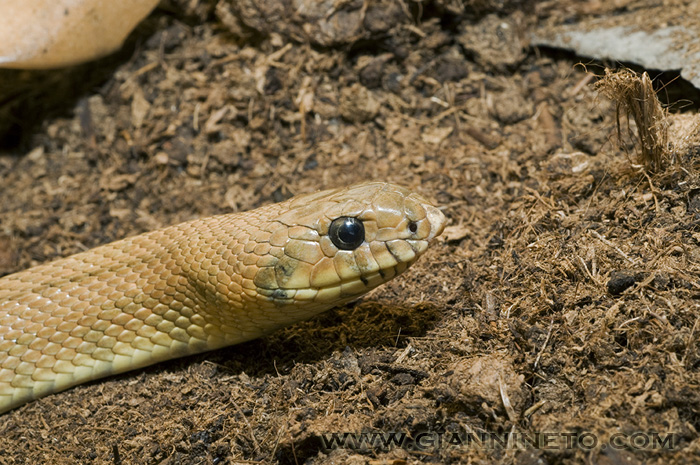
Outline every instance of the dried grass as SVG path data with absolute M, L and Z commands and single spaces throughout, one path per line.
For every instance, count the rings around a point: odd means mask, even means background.
M 620 147 L 624 146 L 621 124 L 621 115 L 626 115 L 628 132 L 631 138 L 635 137 L 629 122 L 630 115 L 635 123 L 637 130 L 636 136 L 640 145 L 640 151 L 638 155 L 638 163 L 651 171 L 659 171 L 670 154 L 668 139 L 669 122 L 667 109 L 663 108 L 655 92 L 649 75 L 645 72 L 640 75 L 628 69 L 622 69 L 616 71 L 606 68 L 604 78 L 597 82 L 596 87 L 598 91 L 616 103 L 617 123 L 617 134 Z

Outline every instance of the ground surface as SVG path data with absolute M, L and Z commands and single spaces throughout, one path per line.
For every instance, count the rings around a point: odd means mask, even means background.
M 700 312 L 700 177 L 693 143 L 676 151 L 675 164 L 650 175 L 633 165 L 634 147 L 622 151 L 614 141 L 616 107 L 598 94 L 576 58 L 526 48 L 528 31 L 537 21 L 555 15 L 561 22 L 596 12 L 603 2 L 544 2 L 519 10 L 520 2 L 336 2 L 331 15 L 328 2 L 194 1 L 164 5 L 133 34 L 123 54 L 64 73 L 0 73 L 0 135 L 0 274 L 5 274 L 123 237 L 201 216 L 249 209 L 299 193 L 369 179 L 391 180 L 433 197 L 452 221 L 445 235 L 408 273 L 354 303 L 259 341 L 134 372 L 53 395 L 0 416 L 0 463 L 372 463 L 455 462 L 488 463 L 686 463 L 700 452 Z M 447 444 L 367 450 L 323 450 L 324 432 L 400 432 L 414 438 L 422 432 L 469 435 L 544 432 L 585 439 L 578 448 L 556 445 L 522 450 Z M 636 447 L 610 447 L 615 433 L 623 445 L 636 433 Z M 655 444 L 673 432 L 673 451 Z M 619 1 L 621 10 L 645 3 Z

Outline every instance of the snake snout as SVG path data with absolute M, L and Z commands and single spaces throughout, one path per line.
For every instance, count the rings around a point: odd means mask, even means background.
M 430 241 L 442 233 L 446 225 L 447 219 L 445 215 L 439 209 L 435 207 L 430 205 L 426 205 L 426 213 L 428 220 L 430 224 L 430 232 L 427 240 Z

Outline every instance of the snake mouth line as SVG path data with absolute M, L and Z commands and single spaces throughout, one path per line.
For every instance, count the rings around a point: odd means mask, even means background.
M 375 288 L 404 272 L 416 259 L 406 262 L 401 262 L 391 267 L 385 268 L 366 274 L 341 280 L 334 284 L 321 287 L 305 288 L 280 288 L 275 290 L 259 289 L 260 294 L 275 302 L 282 303 L 291 300 L 308 300 L 297 298 L 297 292 L 309 289 L 315 291 L 317 295 L 322 292 L 334 289 L 340 289 L 340 298 L 351 298 L 365 293 L 370 290 Z M 353 286 L 358 283 L 362 283 L 362 287 L 358 288 L 352 287 L 345 292 L 341 291 L 343 287 Z M 308 301 L 315 301 L 317 298 L 313 298 Z
M 339 281 L 338 284 L 317 288 L 320 291 L 335 288 L 360 282 L 364 285 L 364 289 L 352 294 L 361 294 L 371 289 L 375 288 L 384 283 L 403 273 L 416 259 L 406 262 L 399 262 L 398 264 L 391 267 L 385 268 L 366 274 Z

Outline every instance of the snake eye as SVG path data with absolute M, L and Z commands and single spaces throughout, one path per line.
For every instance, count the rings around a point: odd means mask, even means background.
M 363 223 L 355 217 L 341 217 L 332 221 L 329 230 L 330 239 L 337 248 L 343 250 L 355 250 L 365 239 L 365 231 Z

